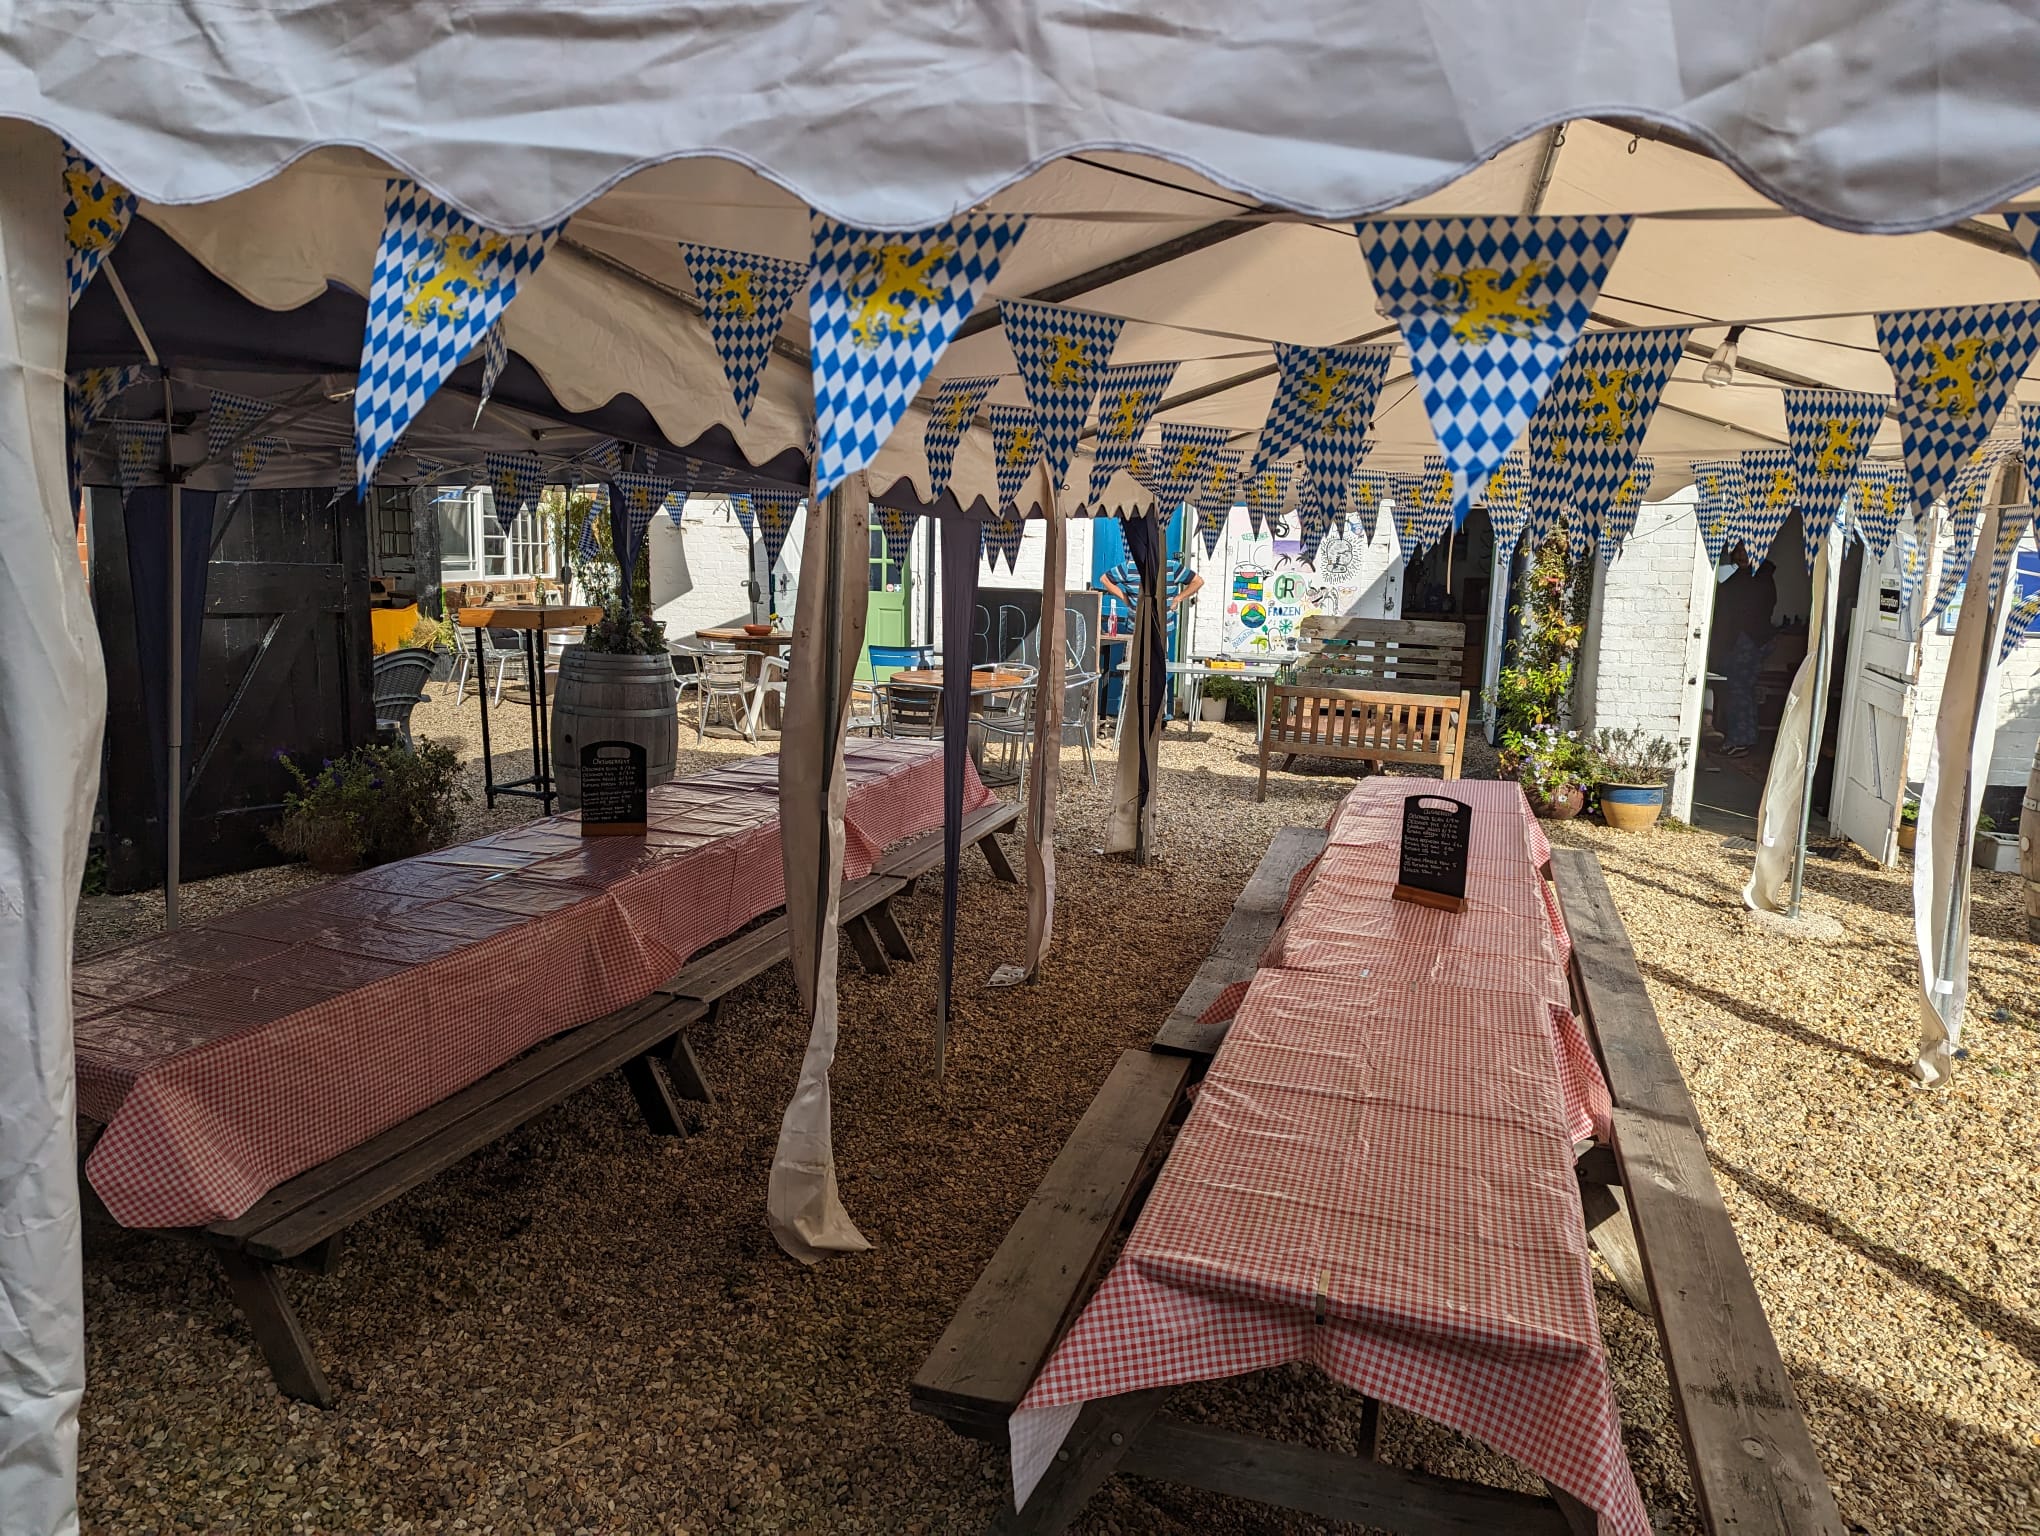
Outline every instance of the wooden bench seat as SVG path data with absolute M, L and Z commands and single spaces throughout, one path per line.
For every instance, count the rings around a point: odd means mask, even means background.
M 1691 1103 L 1592 855 L 1557 849 L 1551 868 L 1573 937 L 1573 999 L 1607 1071 L 1614 1103 L 1614 1148 L 1587 1149 L 1581 1176 L 1616 1178 L 1623 1200 L 1616 1214 L 1634 1226 L 1705 1529 L 1737 1536 L 1840 1536 L 1842 1525 L 1710 1168 Z M 974 1437 L 1003 1443 L 1010 1418 L 1087 1300 L 1162 1159 L 1191 1082 L 1230 1022 L 1199 1023 L 1222 988 L 1244 981 L 1280 917 L 1291 879 L 1323 845 L 1323 834 L 1292 827 L 1277 835 L 1219 940 L 1149 1052 L 1126 1051 L 913 1380 L 910 1405 Z M 1059 1532 L 1115 1473 L 1158 1478 L 1379 1528 L 1412 1532 L 1592 1532 L 1594 1514 L 1557 1489 L 1544 1499 L 1392 1467 L 1371 1458 L 1379 1405 L 1360 1399 L 1356 1458 L 1185 1423 L 1161 1414 L 1166 1389 L 1088 1403 L 1024 1512 L 1004 1508 L 993 1530 Z
M 1267 725 L 1260 743 L 1256 801 L 1265 801 L 1270 756 L 1285 753 L 1284 769 L 1301 756 L 1368 762 L 1378 767 L 1390 763 L 1440 767 L 1444 779 L 1460 778 L 1470 706 L 1470 694 L 1438 695 L 1363 689 L 1310 681 L 1270 685 Z

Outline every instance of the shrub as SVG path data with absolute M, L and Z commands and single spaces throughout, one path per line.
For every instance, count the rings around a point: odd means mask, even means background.
M 1681 760 L 1685 743 L 1651 735 L 1640 728 L 1604 728 L 1596 732 L 1591 744 L 1591 752 L 1598 761 L 1598 780 L 1603 783 L 1630 785 L 1661 785 L 1668 782 Z
M 449 746 L 427 741 L 413 749 L 389 742 L 359 747 L 342 758 L 326 760 L 316 774 L 308 774 L 281 750 L 275 755 L 294 779 L 296 788 L 284 795 L 284 816 L 266 832 L 280 850 L 329 869 L 383 863 L 420 853 L 447 842 L 454 833 L 456 807 L 471 796 L 462 782 L 459 757 Z
M 1515 777 L 1527 789 L 1546 798 L 1564 789 L 1584 789 L 1597 778 L 1598 764 L 1587 745 L 1579 739 L 1577 731 L 1561 731 L 1554 725 L 1539 725 L 1525 732 L 1510 733 L 1504 740 L 1504 754 L 1513 761 Z
M 1498 671 L 1496 687 L 1487 694 L 1507 762 L 1509 741 L 1541 727 L 1556 727 L 1564 722 L 1574 676 L 1574 658 L 1582 639 L 1591 593 L 1593 556 L 1571 560 L 1562 528 L 1549 534 L 1537 548 L 1517 606 L 1518 629 L 1506 665 Z
M 458 626 L 450 616 L 436 619 L 422 614 L 402 642 L 403 647 L 439 651 L 452 651 L 457 649 L 459 637 Z

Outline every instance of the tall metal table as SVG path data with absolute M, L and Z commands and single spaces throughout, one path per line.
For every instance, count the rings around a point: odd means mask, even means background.
M 584 627 L 600 619 L 602 610 L 596 606 L 515 604 L 460 608 L 456 621 L 473 631 L 477 677 L 481 680 L 480 697 L 486 804 L 492 808 L 498 794 L 519 795 L 539 800 L 543 811 L 550 815 L 557 794 L 552 776 L 545 669 L 546 633 L 553 630 Z M 525 777 L 500 783 L 494 777 L 483 633 L 488 629 L 513 630 L 519 633 L 527 665 L 527 701 L 533 741 L 533 772 Z

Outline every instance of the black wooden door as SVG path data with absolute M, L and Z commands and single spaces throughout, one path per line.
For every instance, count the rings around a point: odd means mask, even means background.
M 367 741 L 373 733 L 366 527 L 352 497 L 334 503 L 331 489 L 261 490 L 219 499 L 212 523 L 196 668 L 186 678 L 192 716 L 186 733 L 182 877 L 189 880 L 281 861 L 262 830 L 276 818 L 291 779 L 276 757 L 279 750 L 312 767 Z M 162 881 L 161 765 L 144 705 L 142 646 L 164 655 L 168 636 L 138 636 L 126 523 L 117 491 L 95 490 L 91 501 L 93 593 L 108 675 L 105 781 L 107 880 L 113 892 L 148 888 Z

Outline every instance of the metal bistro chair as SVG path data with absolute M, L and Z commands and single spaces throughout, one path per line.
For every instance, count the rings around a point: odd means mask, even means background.
M 374 658 L 372 666 L 372 700 L 378 729 L 387 726 L 393 729 L 406 748 L 411 747 L 410 716 L 415 705 L 425 700 L 423 688 L 438 658 L 432 650 L 407 648 L 389 652 Z
M 719 700 L 730 705 L 730 724 L 748 740 L 755 742 L 753 686 L 749 673 L 750 658 L 747 653 L 735 651 L 718 651 L 701 654 L 695 681 L 697 704 L 697 744 L 704 739 L 708 720 Z
M 787 690 L 788 658 L 778 655 L 762 655 L 760 659 L 759 676 L 752 685 L 752 695 L 746 723 L 746 736 L 754 742 L 767 694 L 778 696 L 783 717 Z
M 936 739 L 942 735 L 941 697 L 939 690 L 919 685 L 889 684 L 877 688 L 883 732 L 886 736 L 897 738 Z
M 1035 684 L 1029 683 L 988 691 L 984 711 L 973 720 L 973 746 L 981 780 L 989 787 L 1020 783 L 1025 779 L 1028 757 L 1033 744 L 1034 725 L 1033 698 Z
M 512 662 L 525 663 L 526 657 L 520 632 L 513 630 L 486 629 L 481 632 L 483 639 L 483 676 L 478 679 L 478 690 L 489 686 L 486 669 L 492 663 L 495 667 L 495 680 L 491 703 L 500 706 L 505 676 Z M 471 639 L 460 645 L 456 676 L 456 706 L 463 702 L 465 685 L 473 659 L 473 643 Z
M 1084 761 L 1094 789 L 1098 782 L 1094 758 L 1096 727 L 1095 695 L 1099 679 L 1096 673 L 1074 670 L 1064 676 L 1064 729 L 1074 726 L 1079 732 Z

